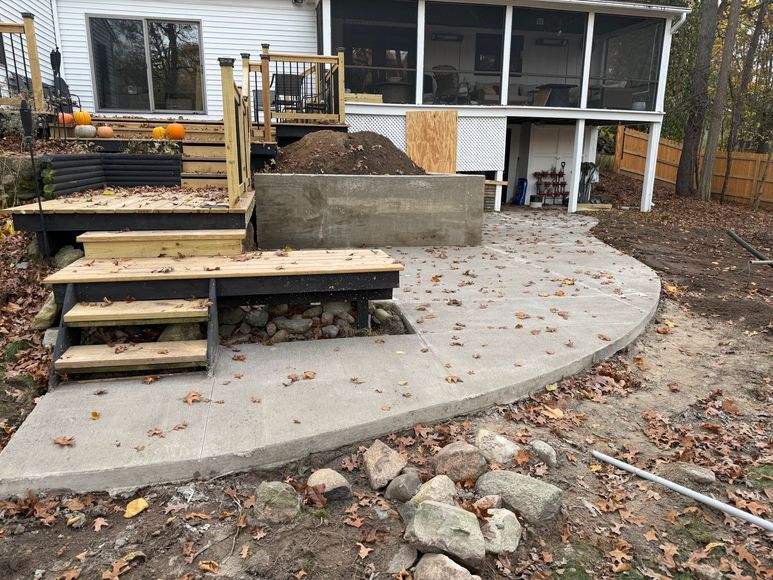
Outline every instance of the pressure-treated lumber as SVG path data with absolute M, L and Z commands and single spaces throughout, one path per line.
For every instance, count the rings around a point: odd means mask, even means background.
M 85 302 L 77 304 L 64 315 L 64 322 L 70 326 L 76 327 L 99 326 L 118 326 L 138 324 L 157 324 L 202 322 L 208 320 L 208 301 L 203 299 L 196 300 L 168 300 L 124 301 L 89 303 Z
M 130 370 L 140 368 L 154 368 L 163 367 L 168 368 L 184 366 L 202 366 L 206 364 L 207 340 L 193 341 L 142 343 L 131 345 L 99 345 L 71 346 L 55 363 L 56 371 L 76 371 L 81 373 Z
M 147 258 L 163 256 L 177 257 L 181 256 L 234 256 L 242 253 L 242 243 L 246 234 L 245 230 L 230 229 L 226 230 L 169 230 L 114 232 L 87 232 L 78 236 L 77 241 L 83 244 L 86 258 L 95 259 L 110 258 L 143 257 Z
M 457 111 L 411 111 L 406 114 L 406 134 L 407 154 L 415 163 L 430 173 L 442 173 L 449 174 L 456 173 L 457 151 Z

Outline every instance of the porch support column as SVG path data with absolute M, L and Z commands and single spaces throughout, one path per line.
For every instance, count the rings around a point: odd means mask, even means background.
M 584 157 L 586 161 L 595 163 L 598 139 L 599 127 L 594 125 L 587 128 L 587 138 L 585 148 Z
M 506 5 L 503 50 L 501 87 L 500 94 L 501 99 L 499 103 L 503 106 L 507 106 L 509 97 L 509 74 L 511 54 L 512 33 L 513 5 Z
M 331 5 L 331 0 L 321 0 L 322 22 L 322 39 L 323 55 L 333 55 L 332 44 L 332 28 Z
M 494 211 L 498 213 L 501 209 L 501 199 L 503 187 L 502 185 L 496 185 L 495 190 Z M 503 180 L 503 176 L 504 172 L 502 170 L 495 172 L 495 179 L 500 182 Z
M 591 58 L 595 21 L 595 12 L 589 12 L 587 21 L 583 61 L 583 67 L 580 97 L 580 108 L 587 108 L 587 104 L 589 88 L 589 80 L 591 64 Z
M 577 119 L 576 124 L 573 152 L 568 210 L 569 214 L 577 211 L 577 207 L 581 175 L 581 168 L 585 138 L 585 119 Z
M 418 105 L 423 104 L 424 86 L 423 88 L 424 66 L 425 38 L 425 22 L 426 4 L 425 0 L 418 0 L 417 23 L 417 45 L 416 68 L 416 79 L 415 102 Z
M 640 208 L 642 212 L 649 212 L 652 206 L 653 190 L 656 173 L 658 153 L 662 122 L 656 122 L 649 125 L 649 137 L 647 145 L 641 202 Z
M 672 33 L 671 28 L 672 24 L 670 19 L 666 19 L 665 25 L 662 48 L 657 90 L 656 94 L 655 111 L 664 112 L 664 103 L 666 87 L 672 37 Z

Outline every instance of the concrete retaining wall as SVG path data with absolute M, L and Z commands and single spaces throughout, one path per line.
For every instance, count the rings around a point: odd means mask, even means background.
M 260 246 L 266 248 L 326 248 L 388 246 L 461 245 L 480 246 L 483 214 L 481 201 L 484 177 L 477 175 L 377 176 L 268 174 L 256 174 L 254 179 L 258 238 Z

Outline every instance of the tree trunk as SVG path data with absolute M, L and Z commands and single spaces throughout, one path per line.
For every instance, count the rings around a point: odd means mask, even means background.
M 676 193 L 680 196 L 689 196 L 693 194 L 693 176 L 696 171 L 701 138 L 708 99 L 707 95 L 711 63 L 712 50 L 716 32 L 718 7 L 716 1 L 708 0 L 702 0 L 701 15 L 694 65 L 691 73 L 689 111 L 684 133 L 683 145 L 678 168 L 676 182 Z
M 767 178 L 773 156 L 773 143 L 768 143 L 768 153 L 764 170 L 757 191 L 753 200 L 752 206 L 754 211 L 759 210 L 760 202 L 765 190 Z
M 732 0 L 729 14 L 715 94 L 709 117 L 709 126 L 698 188 L 700 197 L 704 200 L 710 201 L 713 170 L 726 101 L 727 91 L 733 54 L 740 15 L 741 0 Z
M 757 50 L 766 19 L 769 0 L 761 0 L 758 10 L 757 18 L 747 54 L 746 54 L 742 70 L 740 84 L 734 95 L 733 101 L 734 105 L 729 130 L 726 165 L 722 188 L 720 196 L 720 203 L 722 203 L 727 192 L 732 162 L 732 156 L 737 146 L 738 129 L 745 110 L 745 101 L 752 76 Z

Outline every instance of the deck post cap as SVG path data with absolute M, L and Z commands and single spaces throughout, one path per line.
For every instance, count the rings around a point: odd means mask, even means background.
M 232 58 L 220 57 L 219 56 L 218 61 L 221 67 L 233 67 L 234 65 L 234 59 Z
M 24 18 L 34 19 L 35 17 L 33 13 L 27 12 L 22 12 L 21 15 Z
M 250 53 L 249 53 L 244 52 L 239 55 L 244 59 L 245 58 L 249 59 L 248 58 L 250 57 Z

